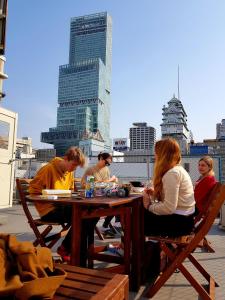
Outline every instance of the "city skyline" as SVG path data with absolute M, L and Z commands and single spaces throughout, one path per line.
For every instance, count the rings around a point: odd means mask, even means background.
M 72 17 L 104 11 L 108 12 L 113 18 L 113 49 L 112 80 L 111 138 L 122 137 L 128 137 L 131 124 L 135 122 L 146 122 L 151 126 L 156 128 L 157 138 L 161 137 L 162 108 L 172 97 L 174 92 L 177 97 L 177 65 L 180 64 L 180 99 L 186 110 L 188 127 L 193 133 L 195 141 L 201 141 L 208 138 L 216 138 L 216 124 L 221 122 L 224 117 L 223 109 L 224 105 L 225 91 L 223 82 L 225 77 L 225 43 L 224 39 L 225 17 L 225 4 L 223 0 L 215 2 L 207 0 L 196 1 L 192 0 L 187 3 L 172 0 L 168 4 L 161 0 L 156 2 L 145 0 L 138 2 L 131 2 L 126 0 L 119 4 L 110 0 L 105 3 L 97 0 L 79 1 L 75 4 L 70 0 L 63 6 L 56 7 L 55 1 L 39 2 L 24 0 L 22 5 L 13 1 L 9 3 L 9 13 L 7 23 L 6 48 L 6 60 L 5 69 L 10 78 L 4 82 L 4 90 L 7 96 L 3 100 L 1 106 L 19 113 L 19 120 L 18 137 L 29 136 L 33 139 L 34 147 L 49 147 L 49 145 L 40 143 L 40 133 L 56 124 L 56 114 L 58 75 L 58 66 L 65 63 L 68 59 L 68 25 Z M 41 9 L 41 18 L 36 12 Z

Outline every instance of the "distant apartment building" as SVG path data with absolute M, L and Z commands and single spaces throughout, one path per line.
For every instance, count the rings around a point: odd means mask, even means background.
M 56 155 L 56 150 L 54 149 L 37 149 L 36 152 L 36 159 L 39 161 L 45 161 L 45 162 L 49 161 L 55 157 Z
M 28 137 L 23 137 L 21 138 L 17 138 L 16 143 L 16 158 L 34 158 L 35 156 L 34 149 L 33 151 L 32 144 L 32 138 Z
M 211 139 L 206 139 L 205 138 L 204 143 L 209 146 L 213 149 L 212 151 L 214 155 L 216 155 L 220 156 L 221 170 L 221 180 L 224 184 L 225 182 L 225 140 Z
M 222 119 L 221 123 L 217 123 L 216 126 L 216 138 L 219 140 L 225 140 L 225 119 Z
M 170 137 L 175 138 L 178 142 L 181 148 L 182 154 L 187 154 L 188 148 L 189 135 L 189 131 L 187 125 L 187 115 L 181 102 L 178 98 L 177 99 L 174 94 L 172 99 L 168 102 L 168 106 L 163 106 L 162 120 L 161 129 L 162 138 Z
M 130 145 L 130 151 L 143 150 L 149 150 L 149 154 L 152 154 L 156 138 L 156 131 L 154 127 L 148 126 L 147 127 L 147 123 L 143 122 L 138 122 L 140 123 L 133 123 L 133 127 L 131 127 L 129 131 Z
M 47 143 L 53 144 L 57 155 L 63 155 L 68 147 L 72 145 L 79 146 L 80 141 L 89 139 L 96 140 L 102 151 L 107 151 L 111 149 L 110 130 L 110 112 L 111 90 L 111 66 L 112 44 L 112 21 L 107 12 L 99 13 L 72 18 L 70 28 L 70 41 L 69 64 L 63 65 L 59 67 L 58 105 L 57 114 L 57 126 L 48 130 L 50 131 L 41 133 L 41 141 Z M 90 145 L 97 144 L 87 142 L 84 149 L 89 149 Z

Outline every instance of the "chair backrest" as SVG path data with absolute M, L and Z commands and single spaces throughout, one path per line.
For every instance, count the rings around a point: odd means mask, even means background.
M 218 182 L 216 182 L 214 186 L 211 189 L 208 194 L 207 198 L 205 199 L 204 208 L 203 210 L 199 212 L 195 218 L 195 224 L 201 220 L 202 218 L 207 212 L 209 208 L 211 203 L 215 196 L 221 184 Z
M 219 183 L 217 183 L 217 184 L 213 190 L 213 193 L 211 193 L 210 198 L 208 209 L 202 217 L 201 219 L 195 228 L 195 234 L 193 239 L 188 246 L 188 250 L 194 250 L 202 239 L 205 237 L 211 228 L 225 200 L 225 185 L 223 185 Z
M 22 206 L 23 206 L 24 212 L 27 218 L 29 223 L 33 223 L 33 218 L 28 207 L 26 199 L 26 195 L 30 194 L 29 193 L 29 185 L 32 180 L 33 179 L 17 178 L 16 181 L 16 183 L 20 198 Z

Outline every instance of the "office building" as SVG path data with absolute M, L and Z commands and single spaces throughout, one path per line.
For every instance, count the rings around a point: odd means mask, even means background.
M 225 140 L 225 119 L 222 119 L 221 123 L 217 123 L 216 126 L 216 138 L 219 140 Z
M 202 141 L 207 145 L 212 148 L 211 154 L 212 152 L 212 154 L 220 156 L 221 170 L 221 182 L 224 183 L 225 183 L 225 140 L 217 139 L 206 139 Z
M 59 66 L 58 106 L 57 113 L 57 126 L 49 129 L 49 132 L 43 132 L 41 136 L 41 141 L 47 143 L 54 144 L 57 155 L 63 155 L 67 148 L 72 145 L 79 146 L 80 141 L 87 140 L 88 136 L 93 140 L 97 133 L 98 138 L 96 143 L 101 144 L 101 151 L 108 151 L 111 149 L 110 132 L 110 100 L 111 89 L 110 85 L 111 77 L 112 30 L 112 21 L 107 12 L 104 12 L 72 18 L 70 28 L 70 41 L 69 64 Z
M 139 122 L 141 123 L 133 123 L 133 127 L 131 127 L 129 132 L 130 144 L 130 151 L 135 150 L 133 151 L 140 150 L 149 150 L 149 154 L 152 154 L 156 138 L 156 129 L 150 126 L 147 126 L 147 123 L 143 122 Z
M 187 115 L 181 102 L 178 98 L 177 99 L 174 94 L 172 99 L 168 102 L 168 106 L 164 105 L 162 109 L 163 111 L 162 116 L 163 116 L 162 120 L 161 129 L 162 138 L 166 138 L 169 137 L 175 138 L 178 142 L 181 148 L 182 154 L 187 154 L 188 145 L 189 139 L 189 131 L 187 125 Z

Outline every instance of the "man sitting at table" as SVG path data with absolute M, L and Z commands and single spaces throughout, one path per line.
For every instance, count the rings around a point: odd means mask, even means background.
M 78 166 L 83 167 L 85 164 L 85 157 L 83 153 L 80 148 L 74 147 L 70 147 L 66 152 L 64 158 L 56 157 L 53 159 L 39 170 L 34 178 L 31 182 L 29 188 L 29 193 L 34 195 L 35 194 L 42 194 L 42 189 L 55 189 L 74 190 L 74 172 Z M 54 222 L 60 222 L 67 223 L 71 224 L 72 211 L 70 205 L 55 205 L 48 203 L 35 203 L 36 208 L 40 216 L 43 221 Z M 67 234 L 61 245 L 57 250 L 58 254 L 62 256 L 63 260 L 68 261 L 70 260 L 71 238 L 71 229 Z

